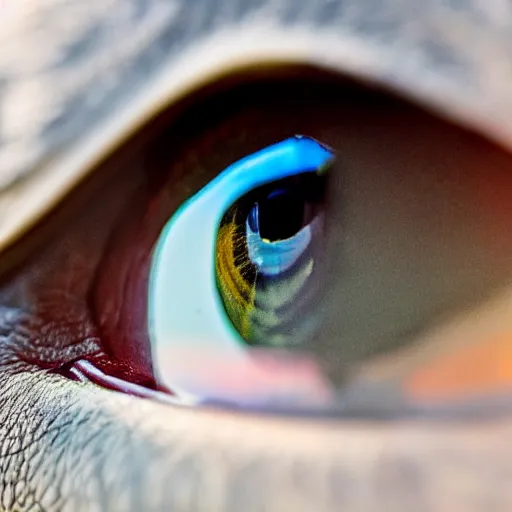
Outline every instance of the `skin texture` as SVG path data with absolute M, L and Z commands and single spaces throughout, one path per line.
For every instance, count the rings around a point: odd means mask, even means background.
M 508 417 L 477 422 L 322 422 L 205 410 L 186 410 L 117 394 L 86 384 L 77 384 L 45 370 L 63 362 L 100 351 L 98 334 L 91 319 L 83 316 L 81 305 L 72 302 L 88 285 L 79 279 L 49 280 L 63 261 L 82 270 L 93 264 L 102 248 L 101 236 L 91 245 L 83 241 L 106 219 L 89 213 L 86 227 L 62 237 L 33 265 L 27 263 L 17 270 L 16 286 L 4 287 L 0 295 L 0 507 L 6 510 L 249 510 L 437 510 L 510 510 L 512 506 L 512 452 L 507 440 L 512 434 L 512 422 Z M 298 2 L 239 2 L 214 4 L 210 2 L 137 2 L 115 0 L 108 2 L 49 2 L 36 7 L 32 2 L 8 5 L 9 21 L 0 46 L 0 107 L 2 114 L 0 137 L 0 227 L 3 241 L 11 240 L 24 212 L 37 190 L 66 192 L 79 165 L 62 174 L 58 167 L 83 143 L 91 152 L 95 145 L 84 141 L 102 130 L 106 121 L 119 119 L 108 132 L 114 139 L 124 133 L 120 121 L 136 126 L 135 118 L 121 114 L 142 106 L 145 88 L 157 75 L 177 76 L 179 56 L 189 53 L 197 69 L 223 65 L 202 48 L 224 27 L 245 35 L 248 44 L 239 44 L 239 57 L 262 44 L 261 38 L 250 39 L 250 27 L 266 27 L 269 42 L 297 41 L 295 29 L 320 42 L 307 58 L 325 65 L 370 76 L 466 123 L 507 147 L 511 147 L 512 116 L 510 46 L 512 15 L 508 2 L 361 2 L 316 2 L 314 7 Z M 68 303 L 64 313 L 46 325 L 44 312 L 57 300 Z M 78 258 L 80 244 L 89 245 L 89 258 Z M 113 204 L 101 214 L 114 216 L 121 204 Z M 329 51 L 320 51 L 323 40 L 329 40 Z M 103 137 L 95 151 L 105 151 Z M 133 44 L 122 45 L 128 33 Z M 82 325 L 79 335 L 70 325 Z

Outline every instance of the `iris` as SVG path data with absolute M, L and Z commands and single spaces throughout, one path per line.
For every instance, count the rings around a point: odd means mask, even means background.
M 215 265 L 217 286 L 228 317 L 244 340 L 252 344 L 281 345 L 297 344 L 312 332 L 313 326 L 311 311 L 317 298 L 324 267 L 325 218 L 324 214 L 326 187 L 328 174 L 326 165 L 316 169 L 308 169 L 295 175 L 252 190 L 234 203 L 223 216 L 217 235 Z

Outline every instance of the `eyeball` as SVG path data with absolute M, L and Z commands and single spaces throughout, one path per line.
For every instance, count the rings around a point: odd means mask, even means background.
M 300 344 L 314 333 L 316 315 L 312 314 L 323 284 L 325 216 L 323 212 L 327 181 L 334 154 L 331 149 L 309 137 L 295 136 L 249 155 L 232 164 L 178 209 L 165 225 L 155 246 L 150 275 L 148 309 L 149 332 L 155 372 L 160 383 L 192 399 L 208 397 L 253 400 L 283 399 L 304 400 L 329 396 L 328 385 L 314 362 L 268 350 Z

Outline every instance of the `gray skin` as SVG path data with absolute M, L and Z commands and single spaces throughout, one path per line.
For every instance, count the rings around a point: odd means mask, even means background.
M 42 331 L 36 320 L 8 307 L 15 299 L 3 291 L 0 320 L 0 507 L 4 510 L 58 511 L 101 510 L 239 511 L 367 510 L 504 511 L 512 510 L 511 418 L 469 423 L 423 423 L 321 422 L 204 410 L 186 410 L 105 391 L 94 386 L 73 383 L 21 361 L 20 346 L 49 363 L 90 353 L 97 342 L 94 331 L 84 331 L 81 343 L 66 339 L 66 327 L 57 323 Z M 264 20 L 268 39 L 298 45 L 297 29 L 319 43 L 303 60 L 369 78 L 470 126 L 505 146 L 512 149 L 512 8 L 507 0 L 482 1 L 401 0 L 383 2 L 373 0 L 317 1 L 160 1 L 110 0 L 12 3 L 4 0 L 2 7 L 8 15 L 0 40 L 0 229 L 16 219 L 19 197 L 24 202 L 25 187 L 41 173 L 50 173 L 57 163 L 110 120 L 119 118 L 148 92 L 152 79 L 177 69 L 180 57 L 192 54 L 205 69 L 213 59 L 207 50 L 216 33 L 229 27 L 241 37 Z M 265 41 L 257 37 L 239 51 L 259 48 Z M 38 281 L 27 268 L 28 282 Z

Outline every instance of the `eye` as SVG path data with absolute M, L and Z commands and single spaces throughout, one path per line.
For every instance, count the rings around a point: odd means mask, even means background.
M 476 410 L 503 396 L 512 379 L 507 367 L 512 314 L 506 307 L 512 276 L 511 156 L 481 138 L 387 94 L 316 70 L 301 70 L 280 74 L 250 74 L 213 85 L 163 112 L 107 160 L 94 174 L 99 179 L 112 173 L 110 185 L 96 191 L 39 264 L 39 272 L 49 274 L 36 293 L 54 298 L 56 285 L 74 286 L 65 292 L 83 305 L 75 339 L 85 333 L 98 340 L 99 350 L 63 358 L 62 374 L 143 396 L 188 403 L 341 414 L 391 415 Z M 42 300 L 46 323 L 55 321 L 48 313 L 47 300 Z
M 211 361 L 221 359 L 234 366 L 236 360 L 251 367 L 251 357 L 245 347 L 245 343 L 273 346 L 296 345 L 314 334 L 314 324 L 319 322 L 314 310 L 322 299 L 319 283 L 322 273 L 322 243 L 324 236 L 324 195 L 327 170 L 333 158 L 333 151 L 310 138 L 295 136 L 254 153 L 231 165 L 182 206 L 169 220 L 157 242 L 152 263 L 149 292 L 149 327 L 151 342 L 157 360 L 172 361 L 172 387 L 195 389 L 202 394 L 216 394 L 214 382 L 205 383 L 204 387 L 187 385 L 191 378 L 191 370 L 183 371 L 183 352 L 188 361 L 208 354 Z M 235 390 L 221 389 L 223 395 Z M 257 383 L 260 393 L 262 383 Z

